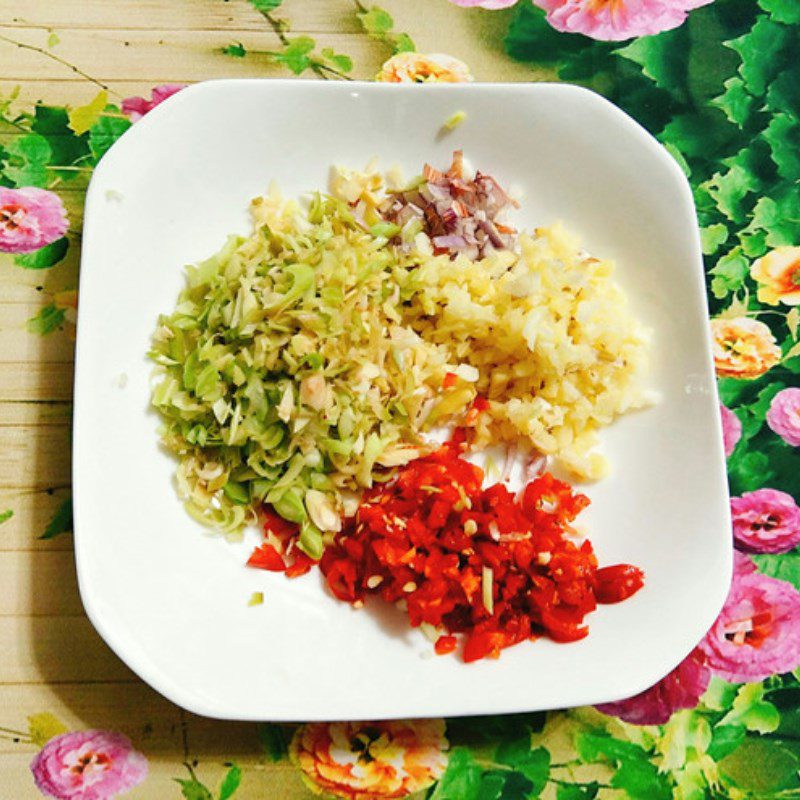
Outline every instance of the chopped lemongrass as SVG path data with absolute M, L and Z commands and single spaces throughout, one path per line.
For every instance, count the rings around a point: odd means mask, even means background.
M 445 120 L 443 124 L 443 128 L 448 131 L 452 131 L 466 120 L 467 116 L 466 111 L 460 110 L 454 113 Z
M 420 629 L 425 636 L 430 642 L 435 643 L 441 635 L 443 633 L 439 629 L 429 623 L 424 622 L 420 624 Z
M 489 567 L 483 566 L 482 571 L 482 599 L 484 607 L 489 614 L 493 614 L 493 570 Z
M 248 606 L 255 606 L 263 604 L 264 600 L 264 596 L 263 592 L 253 592 L 250 597 L 248 602 Z

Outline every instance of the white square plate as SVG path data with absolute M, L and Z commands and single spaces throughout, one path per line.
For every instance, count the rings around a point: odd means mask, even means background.
M 248 720 L 357 719 L 515 712 L 615 700 L 639 692 L 662 677 L 686 655 L 712 623 L 726 596 L 731 570 L 731 539 L 724 461 L 711 356 L 699 239 L 690 190 L 676 163 L 644 130 L 601 97 L 577 87 L 558 85 L 417 86 L 248 80 L 209 82 L 186 89 L 140 120 L 100 162 L 88 192 L 80 289 L 74 429 L 75 544 L 81 594 L 90 620 L 117 654 L 146 681 L 178 705 L 207 716 Z M 372 155 L 413 175 L 425 161 L 446 166 L 454 148 L 463 148 L 471 163 L 526 192 L 520 221 L 527 227 L 564 220 L 592 253 L 618 260 L 620 279 L 640 316 L 655 330 L 652 382 L 663 398 L 657 407 L 623 418 L 602 437 L 614 475 L 587 489 L 593 505 L 582 517 L 602 564 L 632 562 L 647 571 L 646 587 L 628 602 L 591 614 L 589 638 L 566 646 L 542 640 L 505 650 L 499 660 L 465 665 L 454 657 L 430 657 L 431 645 L 399 617 L 354 610 L 325 593 L 317 570 L 295 581 L 242 566 L 256 536 L 239 546 L 207 534 L 186 514 L 173 488 L 174 460 L 159 448 L 156 415 L 149 410 L 151 364 L 145 357 L 158 314 L 173 309 L 186 265 L 213 254 L 231 232 L 249 232 L 248 203 L 274 180 L 288 196 L 325 188 L 332 163 L 361 167 Z M 468 119 L 449 135 L 438 135 L 444 120 L 460 109 Z M 246 606 L 257 589 L 266 595 L 263 606 Z

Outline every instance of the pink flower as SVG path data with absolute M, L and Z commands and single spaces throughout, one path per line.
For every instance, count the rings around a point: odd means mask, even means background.
M 726 457 L 730 456 L 741 437 L 742 431 L 742 425 L 737 415 L 732 411 L 722 404 L 720 404 L 724 449 Z
M 800 388 L 789 388 L 778 392 L 772 400 L 766 416 L 767 425 L 786 442 L 795 447 L 800 446 Z
M 29 253 L 39 249 L 63 237 L 69 227 L 66 211 L 59 196 L 50 191 L 34 187 L 26 187 L 19 189 L 0 187 L 0 252 L 11 253 Z
M 516 4 L 517 0 L 450 0 L 450 2 L 462 7 L 479 7 L 490 10 L 497 10 L 507 8 Z
M 616 41 L 655 34 L 681 26 L 686 18 L 688 11 L 707 4 L 714 0 L 534 0 L 535 4 L 547 11 L 547 19 L 554 28 L 563 32 L 583 34 L 597 40 Z
M 711 672 L 730 682 L 758 682 L 774 674 L 791 671 L 800 665 L 800 593 L 791 584 L 755 572 L 753 562 L 748 557 L 739 557 L 735 562 L 733 583 L 725 604 L 718 618 L 698 647 L 706 654 L 706 663 Z
M 731 498 L 731 508 L 733 523 L 733 535 L 738 545 L 751 552 L 774 553 L 785 553 L 800 544 L 800 508 L 789 494 L 768 487 Z
M 122 734 L 97 730 L 66 733 L 49 740 L 31 763 L 31 769 L 36 785 L 43 794 L 62 800 L 107 800 L 127 791 L 143 782 L 147 774 L 147 762 L 144 756 L 132 748 L 130 741 Z
M 660 681 L 650 688 L 633 697 L 617 702 L 598 705 L 597 709 L 606 714 L 618 717 L 629 723 L 644 725 L 665 724 L 676 710 L 695 707 L 708 686 L 710 678 L 710 672 L 706 666 L 704 653 L 696 647 L 676 668 Z
M 140 97 L 133 97 L 124 99 L 121 106 L 122 112 L 130 117 L 131 121 L 135 122 L 165 100 L 185 87 L 185 84 L 165 84 L 155 87 L 152 91 L 150 100 Z
M 751 557 L 738 551 L 734 550 L 734 560 L 733 569 L 734 577 L 757 573 L 757 568 Z

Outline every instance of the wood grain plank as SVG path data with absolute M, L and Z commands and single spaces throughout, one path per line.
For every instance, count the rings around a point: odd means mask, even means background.
M 53 490 L 21 488 L 13 490 L 2 488 L 0 492 L 0 513 L 10 509 L 14 515 L 0 526 L 0 552 L 40 550 L 48 552 L 66 551 L 71 556 L 73 547 L 72 536 L 67 534 L 48 540 L 39 539 L 56 511 L 70 495 L 70 489 Z M 0 416 L 3 416 L 3 406 L 0 406 Z
M 79 237 L 76 233 L 68 233 L 69 247 L 65 258 L 55 266 L 47 269 L 29 269 L 15 263 L 13 254 L 0 254 L 0 284 L 2 288 L 0 295 L 0 309 L 5 304 L 22 302 L 29 303 L 38 303 L 41 299 L 36 294 L 43 292 L 50 294 L 77 287 L 81 247 Z M 66 210 L 72 232 L 80 231 L 82 226 L 85 196 L 84 190 L 60 189 L 59 193 Z
M 0 401 L 71 401 L 73 386 L 73 361 L 67 361 L 4 361 L 0 360 Z M 3 320 L 0 316 L 0 327 Z
M 3 655 L 0 665 L 0 684 L 28 684 L 32 683 L 55 684 L 69 682 L 80 682 L 139 681 L 135 676 L 104 643 L 85 616 L 57 617 L 15 616 L 0 618 L 0 645 Z M 43 586 L 42 591 L 49 590 Z
M 70 406 L 62 404 L 26 403 L 10 403 L 2 407 L 2 415 L 0 415 L 0 430 L 5 427 L 13 427 L 62 426 L 69 426 L 71 422 L 71 411 Z
M 241 785 L 235 796 L 237 800 L 311 800 L 318 796 L 314 794 L 303 784 L 298 770 L 287 766 L 271 765 L 267 767 L 249 763 L 237 755 L 235 760 L 243 769 L 244 773 Z M 124 795 L 125 800 L 161 800 L 178 797 L 179 789 L 173 779 L 189 777 L 187 771 L 181 764 L 182 757 L 180 753 L 162 753 L 154 755 L 147 746 L 148 742 L 138 739 L 133 743 L 148 756 L 148 776 L 145 782 Z M 29 764 L 35 753 L 34 748 L 17 745 L 17 751 L 0 754 L 0 775 L 3 781 L 4 797 L 20 800 L 42 800 L 42 794 L 36 789 L 32 779 Z M 213 789 L 218 788 L 227 769 L 223 762 L 231 760 L 229 755 L 215 763 L 201 755 L 196 771 L 200 780 Z M 117 720 L 116 729 L 124 727 L 124 721 Z
M 21 551 L 0 551 L 0 586 L 4 587 L 0 595 L 0 619 L 5 617 L 40 616 L 56 617 L 67 616 L 83 616 L 84 610 L 78 592 L 77 580 L 73 553 L 69 550 L 44 549 Z
M 68 424 L 25 424 L 9 423 L 9 407 L 17 404 L 3 405 L 2 414 L 4 425 L 0 427 L 0 450 L 3 454 L 0 464 L 0 486 L 7 490 L 18 490 L 43 489 L 69 486 L 71 473 L 70 430 Z
M 179 709 L 142 682 L 128 683 L 89 684 L 71 683 L 52 685 L 41 684 L 27 685 L 0 685 L 0 718 L 5 727 L 23 731 L 27 729 L 27 715 L 48 711 L 63 721 L 70 730 L 93 728 L 123 731 L 140 748 L 153 755 L 171 754 L 180 760 L 182 751 L 182 741 Z M 12 755 L 26 749 L 24 745 L 0 740 L 0 752 L 4 755 Z M 27 746 L 28 753 L 33 753 L 34 747 Z
M 156 83 L 163 81 L 182 82 L 211 78 L 258 77 L 287 77 L 285 69 L 256 56 L 239 59 L 223 55 L 220 50 L 233 41 L 229 33 L 217 31 L 156 31 L 65 28 L 59 31 L 58 55 L 100 81 L 128 79 L 134 75 L 139 79 Z M 0 40 L 0 72 L 7 81 L 41 80 L 75 77 L 69 69 L 39 53 L 21 49 Z M 318 47 L 331 47 L 352 57 L 358 66 L 353 76 L 367 78 L 374 74 L 386 54 L 382 45 L 357 34 L 321 33 L 316 36 Z M 249 50 L 273 50 L 280 45 L 275 33 L 267 30 L 262 32 L 243 32 L 237 38 Z M 39 28 L 14 28 L 0 27 L 0 33 L 15 40 L 40 47 L 46 47 L 47 31 Z
M 36 269 L 27 269 L 15 264 L 12 256 L 7 254 L 0 255 L 0 284 L 2 288 L 2 299 L 0 303 L 0 325 L 4 315 L 3 309 L 6 305 L 22 303 L 28 306 L 50 300 L 48 296 L 59 292 L 76 288 L 78 284 L 78 276 L 80 260 L 80 246 L 72 243 L 64 260 L 52 268 L 42 270 Z
M 28 302 L 14 303 L 3 305 L 0 315 L 0 363 L 9 362 L 73 362 L 74 342 L 66 334 L 55 332 L 45 336 L 32 335 L 26 328 L 27 321 L 38 313 L 42 307 L 50 301 L 45 297 L 39 303 Z
M 268 23 L 246 0 L 234 0 L 199 3 L 195 0 L 176 0 L 166 3 L 161 0 L 124 0 L 110 5 L 108 0 L 60 0 L 48 3 L 41 0 L 1 0 L 0 5 L 0 17 L 10 26 L 44 27 L 50 29 L 66 27 L 99 28 L 120 28 L 167 31 L 178 30 L 190 31 L 217 30 L 238 31 L 263 30 Z M 286 0 L 276 16 L 291 19 L 293 33 L 312 33 L 330 31 L 355 33 L 361 30 L 355 15 L 355 4 L 349 0 Z

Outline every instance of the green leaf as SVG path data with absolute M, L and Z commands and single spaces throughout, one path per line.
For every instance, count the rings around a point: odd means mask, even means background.
M 743 253 L 750 258 L 757 258 L 765 254 L 769 248 L 766 243 L 766 232 L 762 231 L 740 231 L 738 237 Z
M 693 105 L 698 108 L 702 108 L 714 97 L 721 93 L 726 79 L 734 73 L 739 60 L 734 52 L 724 46 L 724 42 L 731 34 L 718 5 L 702 7 L 691 15 L 685 24 L 676 30 L 687 31 L 689 42 L 681 48 L 681 43 L 676 39 L 675 46 L 682 51 L 687 62 L 687 85 Z
M 711 291 L 717 299 L 723 299 L 729 294 L 737 291 L 742 287 L 749 273 L 749 261 L 741 253 L 737 247 L 718 260 L 716 264 L 708 273 L 712 276 Z
M 791 25 L 800 23 L 800 4 L 795 0 L 758 0 L 759 6 L 769 13 L 771 17 L 774 21 Z
M 754 206 L 752 220 L 748 229 L 763 229 L 766 233 L 766 242 L 770 247 L 787 246 L 794 246 L 800 239 L 800 186 L 795 184 L 778 190 L 772 197 L 768 196 L 761 197 Z
M 258 735 L 261 746 L 272 762 L 279 762 L 288 756 L 288 742 L 283 728 L 277 724 L 269 723 L 263 723 L 258 726 Z
M 54 242 L 33 252 L 28 254 L 15 256 L 14 261 L 16 265 L 29 269 L 42 269 L 52 267 L 63 259 L 68 251 L 69 241 L 66 236 Z
M 69 126 L 76 134 L 80 135 L 88 131 L 97 122 L 108 103 L 108 92 L 102 89 L 88 104 L 70 110 L 68 114 Z
M 739 77 L 734 77 L 724 82 L 725 92 L 711 101 L 711 104 L 721 109 L 729 120 L 741 128 L 745 126 L 750 119 L 755 109 L 755 98 L 748 93 L 743 80 Z
M 540 63 L 553 62 L 592 47 L 592 41 L 580 34 L 559 33 L 547 21 L 543 10 L 526 1 L 516 4 L 513 17 L 504 41 L 506 51 L 512 58 L 522 61 L 534 61 Z
M 705 716 L 687 708 L 673 714 L 669 720 L 663 727 L 661 736 L 656 748 L 663 756 L 660 766 L 661 772 L 674 772 L 685 767 L 687 763 L 692 761 L 693 757 L 706 752 L 712 738 L 711 726 Z
M 673 778 L 675 782 L 674 793 L 675 800 L 708 800 L 710 796 L 709 791 L 710 787 L 709 782 L 714 783 L 714 779 L 706 776 L 706 770 L 710 771 L 708 764 L 690 761 L 683 768 L 672 773 Z
M 393 29 L 394 21 L 390 14 L 385 10 L 377 6 L 373 6 L 364 13 L 358 13 L 357 15 L 365 32 L 371 35 L 380 38 Z
M 204 785 L 195 779 L 180 779 L 176 778 L 175 780 L 181 787 L 182 796 L 187 800 L 213 800 L 213 795 Z
M 622 761 L 610 783 L 612 787 L 622 789 L 634 800 L 672 800 L 673 796 L 668 777 L 659 773 L 657 768 L 648 761 L 640 760 Z
M 44 712 L 28 716 L 28 732 L 34 744 L 41 748 L 50 740 L 68 731 L 68 727 L 60 720 L 52 714 L 48 712 Z
M 727 782 L 731 782 L 742 792 L 744 797 L 773 798 L 779 796 L 781 791 L 796 790 L 785 797 L 797 796 L 797 790 L 800 786 L 798 775 L 800 771 L 800 747 L 797 742 L 768 740 L 757 737 L 747 737 L 737 749 L 719 762 L 718 767 Z
M 10 110 L 12 106 L 17 100 L 20 94 L 21 88 L 19 85 L 13 87 L 7 95 L 0 94 L 0 115 L 7 116 L 10 114 Z
M 559 785 L 556 792 L 556 800 L 595 800 L 599 791 L 599 785 L 595 782 L 585 786 L 575 786 Z
M 282 5 L 283 0 L 247 0 L 259 11 L 265 14 L 275 10 Z
M 712 731 L 712 739 L 708 749 L 708 754 L 714 761 L 718 761 L 725 757 L 738 748 L 745 738 L 746 732 L 745 726 L 737 725 L 717 725 Z
M 686 68 L 688 41 L 686 26 L 654 36 L 645 36 L 635 39 L 629 44 L 615 51 L 620 56 L 641 66 L 643 74 L 655 82 L 657 86 L 681 97 L 685 96 Z
M 745 450 L 740 454 L 738 446 L 728 460 L 728 475 L 732 494 L 741 494 L 748 491 L 754 491 L 767 485 L 775 475 L 770 463 L 770 458 L 764 452 L 750 451 Z
M 34 110 L 34 114 L 31 124 L 32 131 L 41 135 L 46 138 L 51 148 L 51 164 L 69 166 L 89 153 L 88 137 L 76 135 L 69 127 L 67 111 L 64 107 L 37 105 Z M 72 171 L 62 171 L 54 170 L 55 174 L 66 180 L 74 179 L 79 173 Z
M 322 59 L 330 64 L 338 70 L 345 73 L 350 72 L 353 67 L 353 62 L 349 56 L 335 53 L 332 48 L 323 48 L 321 52 Z
M 489 771 L 482 774 L 479 788 L 476 796 L 476 800 L 499 800 L 502 798 L 506 784 L 506 775 L 498 771 Z
M 701 229 L 702 250 L 705 255 L 713 255 L 727 241 L 729 234 L 727 227 L 721 223 L 717 223 Z
M 486 770 L 481 775 L 476 800 L 515 800 L 536 796 L 536 794 L 532 794 L 534 788 L 532 783 L 521 773 L 511 770 Z
M 780 715 L 776 707 L 771 703 L 763 699 L 765 690 L 762 683 L 748 684 L 741 687 L 733 704 L 731 711 L 720 721 L 719 725 L 743 725 L 747 730 L 763 734 L 772 732 L 777 729 L 780 719 Z
M 47 43 L 47 48 L 51 49 L 58 45 L 61 40 L 57 33 L 53 31 L 51 31 L 48 36 Z
M 800 114 L 800 69 L 794 68 L 785 70 L 772 81 L 767 92 L 767 107 L 774 112 L 786 112 L 792 114 L 797 118 Z
M 117 140 L 132 126 L 130 120 L 114 117 L 101 117 L 92 127 L 89 132 L 89 145 L 96 164 Z
M 581 733 L 576 739 L 576 748 L 582 761 L 589 763 L 600 761 L 611 762 L 617 769 L 611 780 L 611 787 L 622 789 L 634 800 L 670 800 L 672 796 L 667 777 L 659 773 L 655 765 L 650 762 L 647 752 L 639 745 L 629 742 L 624 742 L 603 734 Z
M 800 552 L 796 551 L 779 555 L 770 554 L 754 555 L 753 558 L 760 572 L 771 577 L 788 582 L 800 591 Z
M 701 698 L 703 705 L 712 710 L 717 711 L 727 711 L 732 705 L 738 690 L 738 686 L 727 682 L 716 676 L 712 676 L 710 683 L 708 688 Z
M 798 336 L 798 327 L 800 327 L 800 310 L 797 306 L 793 306 L 788 312 L 785 319 L 785 323 L 789 331 L 792 338 L 796 340 Z
M 778 113 L 772 117 L 769 124 L 762 134 L 769 145 L 772 159 L 776 165 L 780 176 L 790 181 L 800 181 L 800 126 L 793 115 Z
M 311 65 L 311 61 L 308 55 L 315 49 L 315 41 L 309 37 L 303 36 L 292 39 L 283 51 L 275 55 L 274 59 L 288 67 L 294 74 L 299 75 L 307 69 Z
M 247 55 L 247 51 L 241 42 L 230 44 L 223 48 L 222 49 L 222 53 L 229 56 L 237 58 L 243 58 Z
M 416 46 L 414 42 L 408 34 L 402 31 L 401 33 L 395 34 L 393 38 L 393 50 L 395 54 L 406 52 L 416 52 Z
M 730 220 L 740 224 L 745 221 L 749 208 L 745 200 L 749 194 L 760 190 L 760 183 L 756 177 L 742 166 L 735 164 L 726 172 L 717 172 L 708 183 L 708 192 L 714 199 L 720 211 Z
M 39 134 L 33 133 L 14 139 L 5 146 L 7 161 L 4 171 L 5 176 L 11 180 L 15 187 L 31 186 L 46 187 L 48 180 L 46 166 L 51 162 L 52 150 L 47 140 Z
M 750 32 L 726 44 L 739 54 L 742 62 L 739 71 L 748 90 L 756 96 L 763 96 L 772 81 L 790 56 L 791 37 L 789 29 L 764 16 L 760 16 Z
M 10 509 L 0 513 L 0 524 L 5 522 L 12 518 L 14 513 L 13 510 Z
M 774 736 L 778 737 L 785 736 L 796 740 L 800 739 L 800 687 L 796 683 L 785 685 L 776 690 L 770 691 L 770 701 L 778 708 L 781 717 L 779 726 Z M 795 679 L 793 675 L 789 680 Z
M 662 146 L 667 150 L 677 163 L 687 178 L 691 178 L 692 173 L 691 168 L 681 152 L 670 142 L 665 142 Z
M 219 800 L 227 800 L 235 794 L 241 782 L 242 776 L 242 770 L 236 765 L 232 765 L 222 781 L 219 794 Z
M 71 532 L 73 529 L 72 498 L 68 498 L 59 507 L 47 525 L 44 532 L 39 538 L 44 540 L 48 540 L 65 533 Z
M 404 33 L 397 34 L 392 32 L 394 21 L 390 14 L 382 8 L 377 6 L 373 6 L 366 11 L 357 13 L 362 29 L 372 38 L 382 42 L 392 47 L 393 53 L 412 52 L 416 49 L 414 43 L 408 35 Z
M 546 714 L 540 712 L 530 713 L 487 716 L 469 716 L 447 719 L 447 737 L 450 742 L 456 744 L 468 744 L 476 746 L 489 743 L 495 745 L 527 736 L 529 742 L 532 731 L 542 731 L 546 720 Z
M 542 791 L 548 780 L 550 769 L 550 753 L 542 747 L 531 749 L 531 739 L 528 735 L 519 739 L 502 743 L 496 752 L 495 758 L 498 763 L 510 766 L 523 775 L 532 783 L 537 794 Z
M 27 322 L 27 330 L 31 333 L 37 334 L 43 336 L 48 334 L 59 328 L 63 324 L 65 317 L 65 310 L 58 308 L 52 302 L 42 308 L 37 315 L 31 318 Z
M 706 157 L 709 152 L 724 152 L 736 133 L 736 128 L 729 123 L 720 110 L 710 109 L 700 114 L 681 114 L 674 116 L 659 135 L 660 141 L 671 142 L 686 158 Z
M 469 750 L 460 746 L 450 751 L 447 768 L 431 796 L 431 800 L 477 800 L 481 782 L 481 769 L 475 762 Z
M 774 379 L 758 392 L 754 402 L 747 404 L 743 404 L 737 408 L 737 413 L 742 423 L 742 439 L 746 441 L 757 435 L 764 425 L 766 414 L 775 395 L 785 387 L 785 383 Z

